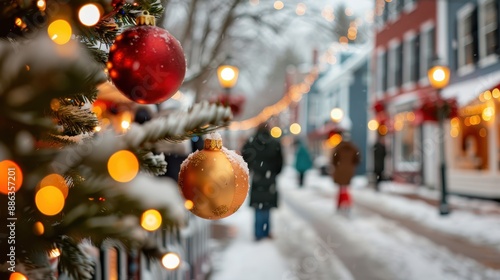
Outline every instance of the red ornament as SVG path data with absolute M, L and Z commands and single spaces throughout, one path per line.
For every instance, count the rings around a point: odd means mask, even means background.
M 155 104 L 163 102 L 175 94 L 182 84 L 186 70 L 186 60 L 181 46 L 177 39 L 164 29 L 150 25 L 137 25 L 126 30 L 120 35 L 116 39 L 110 50 L 107 67 L 111 78 L 116 87 L 128 98 L 140 104 Z M 150 23 L 152 19 L 140 20 L 146 23 Z

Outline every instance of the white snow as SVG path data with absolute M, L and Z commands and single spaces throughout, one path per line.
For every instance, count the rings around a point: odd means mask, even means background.
M 253 209 L 248 207 L 247 201 L 237 213 L 218 222 L 237 228 L 236 237 L 225 247 L 217 243 L 213 257 L 214 271 L 209 280 L 241 279 L 245 280 L 332 279 L 348 280 L 353 279 L 366 279 L 359 276 L 363 269 L 369 268 L 368 279 L 427 279 L 445 280 L 452 279 L 500 279 L 500 271 L 488 268 L 472 259 L 454 253 L 447 248 L 411 231 L 394 221 L 383 217 L 361 207 L 355 207 L 349 218 L 335 213 L 335 196 L 338 190 L 329 177 L 319 176 L 317 169 L 306 173 L 305 188 L 297 188 L 297 173 L 288 165 L 279 177 L 280 201 L 279 207 L 271 213 L 271 231 L 275 238 L 258 241 L 253 241 Z M 500 224 L 498 215 L 481 213 L 476 211 L 499 211 L 500 205 L 494 202 L 463 198 L 450 195 L 449 200 L 451 204 L 467 210 L 453 210 L 449 216 L 441 217 L 437 208 L 424 202 L 403 197 L 401 193 L 412 193 L 424 197 L 437 198 L 438 194 L 432 190 L 384 182 L 382 192 L 377 193 L 366 187 L 367 179 L 355 178 L 352 183 L 352 192 L 355 203 L 412 220 L 433 230 L 462 237 L 473 242 L 500 249 Z

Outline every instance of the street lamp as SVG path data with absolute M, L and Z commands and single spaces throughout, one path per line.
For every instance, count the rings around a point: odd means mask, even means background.
M 229 65 L 222 65 L 218 67 L 217 72 L 218 77 L 220 85 L 224 88 L 227 95 L 229 96 L 231 88 L 235 86 L 238 78 L 239 69 L 235 66 Z
M 445 215 L 449 214 L 450 210 L 447 201 L 446 167 L 444 127 L 444 121 L 446 117 L 443 108 L 439 108 L 438 113 L 439 132 L 440 154 L 440 163 L 441 185 L 441 200 L 439 206 L 439 210 L 441 215 Z M 448 67 L 441 65 L 436 65 L 428 70 L 428 78 L 430 83 L 432 87 L 436 89 L 438 98 L 441 99 L 441 90 L 448 85 L 450 76 L 450 71 Z

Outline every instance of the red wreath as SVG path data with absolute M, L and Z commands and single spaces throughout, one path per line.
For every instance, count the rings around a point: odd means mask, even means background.
M 244 96 L 240 95 L 229 94 L 221 94 L 216 97 L 216 98 L 212 99 L 212 102 L 220 104 L 224 106 L 229 106 L 231 109 L 233 116 L 235 117 L 241 114 L 243 110 L 243 106 L 246 100 Z
M 449 98 L 445 99 L 437 97 L 430 97 L 423 99 L 420 107 L 417 111 L 417 114 L 421 115 L 423 121 L 438 121 L 440 109 L 444 111 L 445 119 L 450 119 L 458 116 L 458 103 L 456 98 Z

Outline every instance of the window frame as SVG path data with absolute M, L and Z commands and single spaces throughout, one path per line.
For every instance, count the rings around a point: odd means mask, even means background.
M 480 0 L 478 4 L 479 5 L 478 10 L 479 48 L 479 67 L 486 67 L 497 62 L 498 60 L 498 56 L 495 52 L 491 54 L 487 55 L 486 34 L 490 32 L 495 32 L 497 37 L 497 45 L 500 38 L 498 38 L 499 28 L 500 27 L 498 23 L 499 11 L 498 6 L 496 6 L 497 12 L 497 19 L 493 24 L 497 26 L 494 30 L 487 32 L 488 27 L 485 24 L 486 16 L 485 18 L 486 11 L 485 9 L 487 4 L 491 3 L 496 4 L 494 0 Z
M 397 54 L 398 47 L 402 46 L 401 45 L 401 41 L 398 39 L 394 39 L 389 42 L 388 55 L 388 61 L 387 70 L 388 74 L 387 85 L 387 91 L 389 95 L 395 95 L 398 89 L 396 76 L 397 74 L 398 52 Z
M 412 75 L 415 70 L 414 60 L 419 59 L 416 55 L 414 41 L 417 37 L 417 32 L 413 30 L 409 30 L 411 31 L 406 32 L 404 36 L 403 49 L 403 76 L 402 87 L 406 90 L 410 90 L 414 88 L 416 81 L 412 81 Z
M 466 57 L 465 48 L 465 44 L 464 39 L 461 35 L 464 30 L 464 21 L 468 16 L 472 17 L 474 12 L 475 6 L 473 3 L 468 3 L 461 8 L 457 13 L 457 35 L 456 33 L 457 41 L 457 72 L 459 76 L 463 76 L 469 74 L 475 70 L 475 64 L 473 63 L 469 64 L 465 64 Z M 471 37 L 471 42 L 474 42 L 474 38 Z M 470 24 L 473 24 L 473 17 Z M 474 36 L 471 34 L 472 37 Z
M 429 83 L 427 75 L 427 71 L 430 69 L 431 65 L 428 65 L 428 56 L 432 57 L 436 51 L 435 46 L 436 48 L 436 38 L 433 38 L 434 44 L 433 49 L 434 47 L 434 53 L 430 54 L 428 53 L 428 49 L 429 39 L 432 34 L 433 29 L 435 35 L 435 25 L 433 21 L 427 21 L 421 25 L 420 32 L 420 51 L 419 49 L 420 55 L 420 73 L 417 73 L 419 77 L 418 82 L 420 86 L 425 86 L 429 85 Z

